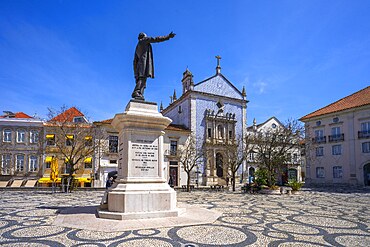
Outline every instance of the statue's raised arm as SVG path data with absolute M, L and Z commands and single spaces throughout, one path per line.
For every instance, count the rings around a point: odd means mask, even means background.
M 138 37 L 138 43 L 136 47 L 134 58 L 134 72 L 136 83 L 135 89 L 132 94 L 132 98 L 140 100 L 144 100 L 144 90 L 146 87 L 146 81 L 148 77 L 154 78 L 154 68 L 152 48 L 151 43 L 156 43 L 165 41 L 175 37 L 176 33 L 175 35 L 172 31 L 169 35 L 163 36 L 153 37 L 149 37 L 144 33 L 140 33 Z

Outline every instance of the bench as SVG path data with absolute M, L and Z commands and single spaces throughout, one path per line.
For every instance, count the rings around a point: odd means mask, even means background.
M 292 189 L 291 187 L 282 187 L 280 188 L 281 194 L 289 194 L 290 196 Z
M 187 191 L 187 185 L 182 185 L 181 188 L 182 191 Z M 195 187 L 194 185 L 190 185 L 190 191 L 192 191 L 196 188 Z
M 254 185 L 247 184 L 241 187 L 242 192 L 247 193 L 247 192 L 251 193 L 255 193 L 258 189 L 258 187 Z
M 219 191 L 223 191 L 224 190 L 224 186 L 222 185 L 211 185 L 210 188 L 212 190 Z

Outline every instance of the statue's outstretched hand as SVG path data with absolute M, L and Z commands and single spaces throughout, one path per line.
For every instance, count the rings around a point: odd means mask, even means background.
M 175 37 L 176 34 L 172 32 L 169 34 L 170 39 L 171 38 Z

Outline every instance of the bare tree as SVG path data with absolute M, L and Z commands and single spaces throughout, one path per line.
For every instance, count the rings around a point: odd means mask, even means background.
M 270 129 L 266 132 L 259 131 L 252 133 L 250 142 L 254 145 L 254 149 L 257 153 L 257 159 L 259 163 L 260 169 L 265 169 L 267 174 L 267 184 L 269 187 L 275 185 L 277 175 L 287 163 L 291 161 L 291 153 L 295 150 L 299 150 L 300 144 L 303 138 L 303 126 L 296 120 L 288 120 L 287 123 L 282 126 L 278 126 L 274 129 Z
M 201 149 L 197 149 L 195 136 L 191 135 L 187 140 L 183 146 L 178 149 L 177 154 L 181 168 L 186 172 L 187 176 L 187 192 L 190 192 L 190 187 L 191 171 L 197 166 L 200 161 L 204 157 L 203 150 Z
M 64 105 L 60 110 L 56 111 L 49 109 L 49 121 L 45 124 L 47 133 L 46 138 L 46 152 L 51 153 L 59 160 L 64 160 L 66 167 L 66 171 L 68 174 L 68 188 L 73 176 L 77 170 L 82 169 L 77 165 L 84 162 L 88 158 L 92 157 L 96 149 L 101 145 L 101 141 L 94 141 L 102 139 L 102 134 L 99 129 L 89 122 L 81 112 L 74 107 L 67 109 Z
M 247 154 L 243 149 L 243 142 L 242 138 L 235 138 L 237 139 L 231 141 L 223 143 L 223 148 L 224 160 L 226 167 L 227 170 L 228 168 L 228 173 L 231 177 L 232 190 L 235 191 L 236 179 L 237 172 L 247 156 Z

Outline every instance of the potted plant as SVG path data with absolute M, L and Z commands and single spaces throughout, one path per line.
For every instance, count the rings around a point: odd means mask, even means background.
M 268 186 L 267 172 L 266 169 L 258 169 L 255 174 L 256 178 L 256 180 L 255 180 L 257 184 L 260 189 L 260 193 L 265 194 L 280 194 L 280 187 L 273 184 L 270 186 Z
M 294 194 L 298 193 L 298 191 L 302 188 L 303 184 L 304 183 L 299 182 L 294 180 L 295 181 L 291 181 L 288 183 L 288 187 L 289 185 L 292 189 L 292 194 Z

